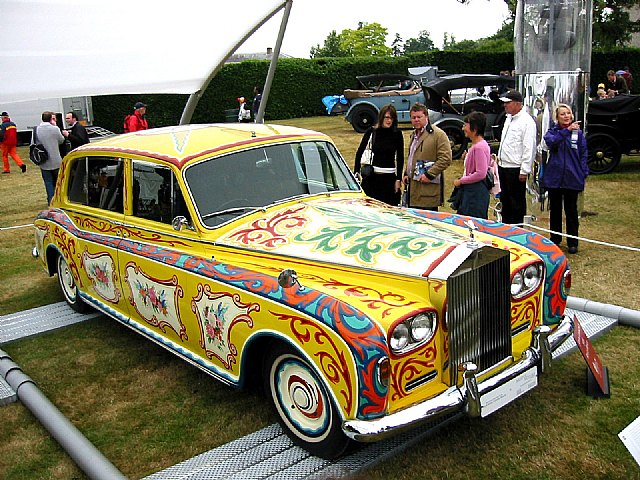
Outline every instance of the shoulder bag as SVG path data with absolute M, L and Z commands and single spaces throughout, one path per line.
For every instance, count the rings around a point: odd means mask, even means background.
M 39 143 L 37 137 L 37 127 L 34 127 L 33 131 L 32 140 L 30 147 L 29 157 L 32 162 L 36 165 L 40 165 L 47 161 L 49 157 L 48 153 L 43 144 Z
M 375 130 L 373 130 L 370 136 L 366 147 L 361 157 L 360 164 L 360 174 L 363 179 L 369 176 L 373 173 L 373 156 L 372 145 L 374 140 Z

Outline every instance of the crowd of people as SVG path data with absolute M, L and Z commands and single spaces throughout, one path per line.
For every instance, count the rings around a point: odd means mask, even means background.
M 562 214 L 566 217 L 567 246 L 570 255 L 578 252 L 578 194 L 584 190 L 588 172 L 586 139 L 579 122 L 575 121 L 571 107 L 565 104 L 555 106 L 552 126 L 543 132 L 541 123 L 523 108 L 524 99 L 520 92 L 512 89 L 499 96 L 505 107 L 506 117 L 497 154 L 492 155 L 490 147 L 484 137 L 487 119 L 483 112 L 472 112 L 465 117 L 463 131 L 470 143 L 470 148 L 463 155 L 463 174 L 447 183 L 444 175 L 452 160 L 451 145 L 445 132 L 430 123 L 427 107 L 419 103 L 412 106 L 410 112 L 412 126 L 405 164 L 403 138 L 397 127 L 397 112 L 391 104 L 382 108 L 377 123 L 365 132 L 356 152 L 354 170 L 366 195 L 391 205 L 397 205 L 403 190 L 401 206 L 437 211 L 444 203 L 445 191 L 450 187 L 454 188 L 448 201 L 458 214 L 487 219 L 492 196 L 498 198 L 502 206 L 501 217 L 503 223 L 521 225 L 525 222 L 527 181 L 531 174 L 541 138 L 548 157 L 540 183 L 548 193 L 550 217 L 550 240 L 559 246 L 562 242 Z M 361 161 L 367 147 L 373 151 L 372 168 L 364 168 Z
M 501 203 L 501 218 L 503 223 L 521 225 L 526 214 L 526 186 L 542 137 L 548 155 L 541 184 L 548 193 L 551 239 L 556 244 L 562 243 L 562 212 L 566 218 L 567 245 L 569 253 L 576 253 L 578 246 L 578 194 L 584 190 L 588 172 L 586 139 L 579 123 L 575 121 L 570 105 L 560 104 L 555 108 L 552 126 L 544 133 L 539 120 L 524 110 L 522 94 L 516 90 L 508 90 L 500 95 L 506 114 L 498 153 L 493 155 L 484 135 L 487 119 L 483 112 L 473 112 L 465 117 L 463 131 L 471 146 L 463 155 L 463 174 L 446 185 L 445 172 L 452 162 L 451 144 L 445 132 L 430 122 L 427 107 L 418 102 L 409 109 L 412 129 L 405 157 L 404 137 L 398 126 L 398 114 L 393 105 L 387 105 L 380 110 L 376 124 L 365 132 L 355 155 L 355 172 L 366 195 L 389 205 L 438 211 L 445 201 L 445 193 L 450 186 L 453 190 L 448 201 L 458 214 L 487 219 L 491 197 L 498 198 Z M 58 128 L 56 113 L 46 110 L 42 115 L 42 121 L 34 130 L 34 137 L 47 151 L 48 159 L 39 165 L 48 203 L 53 197 L 61 160 L 67 152 L 89 142 L 87 131 L 74 110 L 65 114 L 66 128 Z M 0 129 L 4 174 L 10 173 L 9 156 L 23 173 L 28 168 L 16 151 L 17 140 L 16 129 L 7 112 L 1 112 L 2 124 Z M 597 98 L 608 98 L 629 92 L 633 79 L 629 67 L 619 71 L 609 70 L 606 81 L 598 85 Z M 125 117 L 122 128 L 125 133 L 149 129 L 145 103 L 135 102 L 132 113 Z M 238 122 L 257 118 L 263 90 L 255 86 L 253 102 L 249 110 L 243 97 L 239 97 L 240 106 Z M 373 161 L 365 168 L 363 156 L 368 148 Z

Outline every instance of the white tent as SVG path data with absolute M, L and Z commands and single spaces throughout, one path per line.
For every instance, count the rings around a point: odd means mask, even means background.
M 133 93 L 176 93 L 197 94 L 237 48 L 254 32 L 287 4 L 287 0 L 237 0 L 229 1 L 207 0 L 111 0 L 104 2 L 85 0 L 0 0 L 0 16 L 3 31 L 0 46 L 0 104 L 45 98 Z

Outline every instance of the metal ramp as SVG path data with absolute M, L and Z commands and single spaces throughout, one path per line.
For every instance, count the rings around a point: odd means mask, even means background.
M 432 435 L 462 414 L 458 414 L 436 424 L 427 424 L 383 441 L 365 445 L 337 461 L 324 460 L 311 455 L 293 444 L 277 424 L 272 425 L 239 439 L 196 456 L 144 478 L 144 480 L 164 480 L 237 479 L 280 479 L 284 480 L 342 478 L 364 469 L 388 457 L 394 456 L 414 444 Z M 0 345 L 10 341 L 62 327 L 102 315 L 99 311 L 88 314 L 78 314 L 68 307 L 65 302 L 54 304 L 0 317 Z M 612 329 L 619 320 L 567 308 L 566 315 L 576 315 L 588 336 L 593 339 Z M 0 406 L 16 400 L 16 393 L 0 378 Z M 574 340 L 570 337 L 554 354 L 554 359 L 567 355 L 577 348 Z

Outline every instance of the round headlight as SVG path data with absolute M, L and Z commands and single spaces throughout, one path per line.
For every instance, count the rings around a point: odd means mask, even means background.
M 390 340 L 390 347 L 395 351 L 399 351 L 406 347 L 409 341 L 409 331 L 407 327 L 404 323 L 399 323 L 395 328 L 392 333 Z
M 536 287 L 540 280 L 540 272 L 539 268 L 535 265 L 529 265 L 524 272 L 524 284 L 527 289 L 532 289 Z
M 411 336 L 416 342 L 420 342 L 424 340 L 432 334 L 433 328 L 433 319 L 431 315 L 425 314 L 419 314 L 412 320 L 411 325 Z
M 523 277 L 521 272 L 519 270 L 513 277 L 511 283 L 511 295 L 515 296 L 516 295 L 517 295 L 522 291 L 524 283 Z

